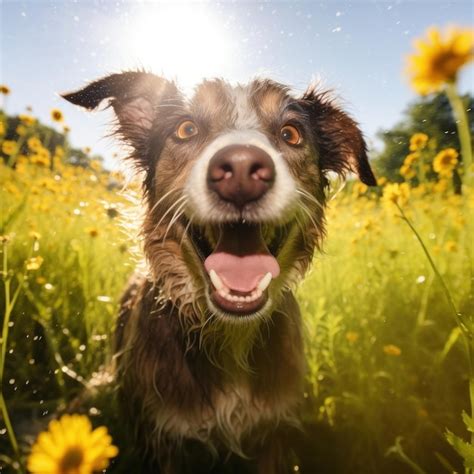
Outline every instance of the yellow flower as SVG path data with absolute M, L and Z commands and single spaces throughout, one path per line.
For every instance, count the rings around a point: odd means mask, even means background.
M 28 148 L 33 151 L 36 151 L 43 147 L 42 146 L 41 140 L 37 137 L 32 137 L 27 140 L 27 142 Z
M 406 183 L 399 184 L 394 182 L 393 184 L 389 184 L 384 187 L 383 194 L 383 200 L 388 203 L 398 204 L 398 205 L 402 206 L 407 203 L 410 193 L 410 186 Z
M 84 153 L 89 154 L 91 152 L 91 148 L 90 147 L 86 147 L 83 149 Z
M 89 474 L 106 469 L 109 464 L 109 460 L 118 455 L 118 449 L 112 443 L 112 439 L 108 433 L 107 428 L 102 426 L 93 430 L 89 419 L 82 415 L 63 415 L 61 419 L 51 421 L 47 431 L 40 433 L 28 459 L 27 467 L 30 474 Z
M 102 169 L 102 165 L 100 161 L 96 160 L 91 160 L 89 164 L 92 170 L 98 172 Z
M 381 177 L 377 179 L 377 185 L 380 186 L 384 186 L 387 182 L 387 178 L 385 177 Z
M 0 94 L 6 95 L 10 94 L 10 90 L 8 86 L 1 84 L 0 87 Z
M 34 240 L 39 240 L 41 238 L 41 234 L 35 231 L 30 231 L 29 236 Z
M 456 252 L 458 249 L 458 244 L 454 241 L 447 241 L 444 246 L 446 251 L 449 252 Z
M 86 232 L 93 238 L 97 237 L 99 234 L 99 233 L 98 229 L 91 227 L 90 227 L 86 229 Z
M 472 29 L 451 28 L 442 35 L 439 29 L 433 27 L 428 30 L 426 38 L 415 40 L 414 45 L 417 51 L 408 57 L 407 73 L 410 79 L 412 87 L 420 94 L 425 95 L 441 90 L 445 83 L 456 81 L 457 73 L 461 67 L 474 59 L 474 33 Z
M 0 121 L 0 136 L 3 136 L 5 134 L 6 130 L 5 123 L 2 121 Z
M 426 134 L 422 133 L 415 133 L 410 139 L 410 145 L 409 147 L 410 151 L 417 151 L 423 149 L 426 145 L 428 140 L 428 136 Z
M 357 341 L 359 338 L 359 333 L 354 331 L 348 331 L 346 334 L 346 339 L 350 344 L 357 342 Z
M 436 156 L 433 161 L 433 168 L 440 176 L 445 177 L 451 177 L 452 173 L 458 162 L 458 153 L 455 149 L 451 148 L 447 148 L 439 152 Z
M 38 270 L 41 266 L 44 260 L 41 256 L 36 256 L 38 257 L 33 257 L 29 258 L 26 262 L 26 269 L 31 271 Z
M 64 156 L 64 148 L 58 145 L 55 148 L 55 155 L 59 158 L 63 158 Z
M 64 118 L 62 112 L 58 109 L 52 109 L 51 112 L 51 117 L 53 121 L 58 122 L 62 122 Z
M 405 164 L 409 166 L 413 164 L 418 160 L 420 156 L 419 153 L 415 152 L 413 152 L 406 156 L 404 163 Z
M 9 156 L 14 154 L 17 152 L 18 148 L 17 144 L 15 141 L 9 140 L 5 140 L 2 145 L 2 150 L 4 154 Z
M 438 181 L 438 182 L 434 184 L 433 189 L 433 191 L 440 194 L 444 193 L 447 189 L 449 184 L 447 179 L 443 178 Z
M 353 188 L 353 194 L 357 196 L 358 196 L 362 195 L 366 193 L 368 189 L 368 186 L 363 183 L 359 182 L 355 182 Z
M 16 132 L 18 136 L 22 136 L 26 134 L 27 130 L 25 126 L 23 125 L 18 125 L 16 129 Z
M 26 114 L 20 114 L 19 117 L 20 121 L 26 126 L 31 126 L 35 124 L 36 120 L 35 118 L 30 115 Z
M 406 179 L 410 179 L 415 177 L 416 176 L 416 172 L 410 167 L 410 165 L 405 164 L 404 163 L 400 169 L 400 174 Z
M 387 345 L 386 344 L 383 348 L 384 353 L 391 356 L 400 356 L 401 354 L 401 350 L 398 346 L 391 344 Z
M 35 154 L 31 156 L 30 160 L 32 164 L 35 164 L 41 166 L 47 167 L 51 164 L 50 158 L 51 158 L 49 150 L 41 146 L 42 147 L 38 149 Z

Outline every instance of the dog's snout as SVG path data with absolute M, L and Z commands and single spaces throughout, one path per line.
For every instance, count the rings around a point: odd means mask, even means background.
M 247 145 L 230 145 L 218 151 L 212 158 L 209 163 L 207 178 L 208 187 L 214 191 L 224 200 L 229 201 L 240 207 L 252 201 L 258 200 L 272 187 L 275 177 L 275 168 L 273 160 L 265 151 L 258 147 Z

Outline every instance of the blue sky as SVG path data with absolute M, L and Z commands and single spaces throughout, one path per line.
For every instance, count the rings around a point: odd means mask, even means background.
M 402 75 L 405 55 L 411 51 L 413 38 L 420 36 L 431 25 L 451 25 L 473 26 L 474 20 L 472 1 L 379 1 L 373 0 L 298 2 L 205 2 L 43 1 L 3 1 L 0 5 L 0 81 L 13 89 L 5 104 L 9 113 L 21 113 L 28 104 L 42 120 L 49 121 L 49 110 L 54 107 L 62 108 L 70 128 L 73 145 L 80 147 L 90 146 L 94 152 L 103 154 L 109 163 L 118 146 L 113 140 L 101 138 L 107 133 L 108 112 L 87 114 L 60 99 L 56 93 L 73 89 L 97 77 L 123 69 L 141 66 L 178 80 L 188 92 L 201 76 L 220 76 L 233 81 L 245 82 L 258 73 L 289 84 L 297 91 L 302 91 L 312 79 L 319 78 L 325 86 L 335 89 L 349 111 L 360 123 L 369 140 L 373 139 L 377 130 L 389 127 L 399 120 L 408 102 L 416 97 Z M 463 71 L 460 83 L 461 91 L 474 91 L 474 66 Z

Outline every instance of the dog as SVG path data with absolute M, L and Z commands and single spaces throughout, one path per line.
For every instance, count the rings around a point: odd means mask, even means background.
M 117 365 L 116 376 L 120 391 L 124 416 L 134 426 L 143 452 L 165 473 L 186 472 L 185 446 L 197 446 L 222 461 L 232 457 L 247 462 L 260 474 L 286 473 L 284 428 L 298 425 L 297 408 L 303 394 L 304 362 L 300 313 L 292 291 L 305 273 L 326 232 L 324 216 L 329 173 L 355 173 L 364 184 L 377 185 L 368 160 L 366 143 L 356 123 L 335 102 L 330 94 L 312 86 L 299 98 L 286 86 L 267 79 L 256 79 L 245 85 L 232 85 L 221 79 L 204 80 L 189 99 L 174 82 L 147 72 L 129 71 L 102 78 L 77 91 L 62 95 L 66 100 L 92 111 L 107 99 L 117 118 L 115 133 L 130 147 L 129 159 L 142 175 L 145 213 L 141 230 L 148 271 L 134 278 L 123 296 L 116 334 Z

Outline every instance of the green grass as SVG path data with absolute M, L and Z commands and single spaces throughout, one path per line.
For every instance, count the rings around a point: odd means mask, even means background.
M 446 428 L 464 437 L 468 436 L 461 419 L 462 410 L 469 411 L 467 357 L 446 297 L 413 233 L 393 208 L 374 195 L 360 197 L 355 190 L 346 190 L 331 202 L 328 214 L 329 229 L 323 254 L 316 256 L 312 270 L 297 291 L 305 322 L 308 372 L 306 393 L 302 394 L 303 416 L 309 435 L 299 451 L 301 472 L 406 473 L 415 472 L 440 473 L 463 468 L 460 459 L 445 440 Z M 23 165 L 16 172 L 0 165 L 1 232 L 10 238 L 5 245 L 9 270 L 0 289 L 0 304 L 4 307 L 6 279 L 13 291 L 21 284 L 10 322 L 3 389 L 14 428 L 20 440 L 34 421 L 50 415 L 79 394 L 87 380 L 112 358 L 110 346 L 120 294 L 136 262 L 128 250 L 132 244 L 111 207 L 121 212 L 127 201 L 108 188 L 108 173 L 66 167 L 51 174 L 49 170 Z M 460 312 L 473 317 L 473 259 L 472 250 L 473 196 L 442 195 L 433 191 L 414 191 L 405 209 L 434 258 Z M 13 459 L 6 431 L 0 426 L 0 452 Z M 27 270 L 24 262 L 33 256 L 41 256 L 44 263 L 36 270 Z

